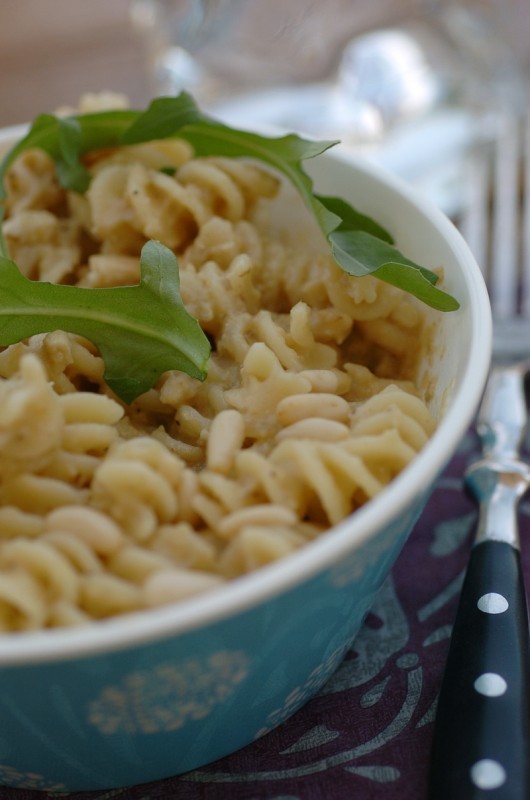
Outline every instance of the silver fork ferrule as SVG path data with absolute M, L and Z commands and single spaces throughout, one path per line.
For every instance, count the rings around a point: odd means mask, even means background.
M 500 367 L 492 370 L 478 415 L 476 429 L 481 440 L 484 457 L 502 461 L 516 459 L 524 436 L 528 420 L 524 388 L 525 367 L 520 364 L 508 367 Z
M 527 426 L 528 418 L 524 388 L 526 365 L 516 365 L 494 368 L 491 372 L 477 418 L 476 429 L 482 443 L 483 458 L 468 467 L 465 476 L 466 485 L 479 504 L 479 517 L 475 540 L 475 544 L 488 539 L 505 542 L 519 548 L 517 513 L 518 503 L 530 484 L 530 467 L 519 458 L 519 452 Z
M 519 549 L 519 537 L 517 517 L 517 508 L 519 500 L 526 491 L 530 481 L 530 469 L 524 462 L 516 460 L 502 463 L 489 460 L 480 460 L 469 467 L 466 473 L 466 485 L 479 504 L 479 517 L 475 537 L 475 545 L 485 540 L 502 541 L 512 546 Z

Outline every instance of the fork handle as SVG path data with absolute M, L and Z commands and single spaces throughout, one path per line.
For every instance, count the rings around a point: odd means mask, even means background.
M 530 649 L 527 606 L 519 549 L 501 541 L 486 540 L 474 545 L 462 590 L 438 704 L 432 755 L 429 794 L 430 800 L 527 800 L 530 796 L 530 707 L 529 703 Z

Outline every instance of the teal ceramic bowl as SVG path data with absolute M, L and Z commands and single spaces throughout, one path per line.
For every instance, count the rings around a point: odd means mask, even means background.
M 445 217 L 401 183 L 361 161 L 331 151 L 320 158 L 311 168 L 319 191 L 344 197 L 391 229 L 406 255 L 430 267 L 443 266 L 445 288 L 460 299 L 460 311 L 437 315 L 436 334 L 421 373 L 435 385 L 432 407 L 441 420 L 435 435 L 414 462 L 374 500 L 299 552 L 213 593 L 175 605 L 95 624 L 89 628 L 4 636 L 0 646 L 0 784 L 52 791 L 100 790 L 146 782 L 191 770 L 239 749 L 279 725 L 315 694 L 332 674 L 350 646 L 423 507 L 436 478 L 453 454 L 476 410 L 489 365 L 491 326 L 488 299 L 479 269 L 460 235 Z

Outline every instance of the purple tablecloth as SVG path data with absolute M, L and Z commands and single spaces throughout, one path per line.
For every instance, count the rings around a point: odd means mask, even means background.
M 61 795 L 69 800 L 167 800 L 329 800 L 425 800 L 429 754 L 437 696 L 470 544 L 477 509 L 463 491 L 462 475 L 478 444 L 470 433 L 437 484 L 434 494 L 411 536 L 346 659 L 321 692 L 300 711 L 268 735 L 235 754 L 187 775 L 132 788 Z M 58 795 L 11 789 L 0 789 L 1 800 L 44 800 Z M 524 547 L 524 535 L 530 513 L 530 502 L 521 504 L 521 523 L 523 538 L 523 562 L 527 576 L 530 571 L 530 558 Z

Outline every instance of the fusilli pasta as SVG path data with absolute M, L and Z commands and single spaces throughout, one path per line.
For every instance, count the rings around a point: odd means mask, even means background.
M 418 454 L 436 425 L 414 384 L 417 348 L 424 322 L 419 306 L 397 289 L 369 277 L 358 279 L 345 275 L 324 250 L 306 246 L 306 230 L 274 232 L 275 205 L 283 201 L 280 180 L 255 165 L 238 159 L 194 158 L 187 143 L 171 140 L 89 154 L 87 165 L 94 177 L 85 196 L 61 188 L 51 159 L 39 150 L 25 153 L 12 165 L 7 178 L 8 199 L 4 235 L 13 258 L 29 278 L 105 288 L 139 281 L 139 250 L 152 237 L 172 248 L 178 257 L 183 301 L 214 343 L 208 375 L 203 384 L 181 372 L 165 372 L 155 387 L 126 408 L 104 384 L 102 361 L 90 341 L 59 331 L 37 336 L 0 351 L 0 631 L 13 631 L 75 625 L 171 602 L 208 590 L 295 552 L 381 491 Z

